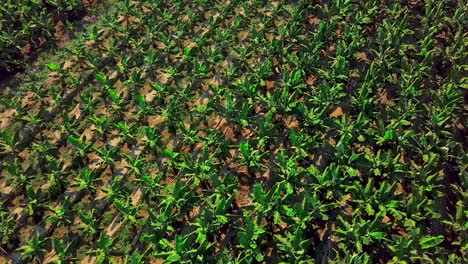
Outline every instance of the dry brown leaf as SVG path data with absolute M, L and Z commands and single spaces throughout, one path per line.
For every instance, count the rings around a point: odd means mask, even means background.
M 87 153 L 87 157 L 89 161 L 88 167 L 90 170 L 94 170 L 100 168 L 101 164 L 102 164 L 103 160 L 97 153 L 93 152 L 92 152 L 88 154 Z
M 365 63 L 369 64 L 370 62 L 371 61 L 367 58 L 367 54 L 364 52 L 360 52 L 356 54 L 356 59 L 360 62 L 364 61 Z
M 385 215 L 382 220 L 382 223 L 386 223 L 390 222 L 391 219 L 387 216 Z
M 345 214 L 348 216 L 352 216 L 354 211 L 352 207 L 349 205 L 347 206 L 346 206 L 345 210 Z
M 77 120 L 78 119 L 81 117 L 81 112 L 80 103 L 76 104 L 76 105 L 70 113 L 70 116 L 74 116 Z
M 337 107 L 330 115 L 330 117 L 336 118 L 340 117 L 344 115 L 343 111 L 341 107 Z
M 220 86 L 222 84 L 222 80 L 220 75 L 219 74 L 215 74 L 212 79 L 211 79 L 209 83 L 214 86 Z
M 148 116 L 147 120 L 148 124 L 151 128 L 153 128 L 162 123 L 166 121 L 168 118 L 163 116 L 157 115 L 159 116 Z
M 318 234 L 321 241 L 323 241 L 324 237 L 325 237 L 325 233 L 326 235 L 329 228 L 329 224 L 330 225 L 328 221 L 327 224 L 326 222 L 323 228 L 319 228 L 317 231 Z M 336 230 L 336 224 L 334 223 L 331 224 L 331 229 L 332 231 Z
M 235 134 L 234 130 L 229 126 L 225 126 L 225 129 L 224 127 L 223 133 L 226 139 L 231 139 L 232 141 L 236 141 Z
M 150 9 L 144 5 L 142 5 L 141 8 L 143 13 L 146 14 L 152 12 L 151 9 Z
M 317 79 L 315 76 L 312 75 L 310 76 L 306 79 L 306 83 L 311 86 L 314 85 Z
M 84 130 L 82 134 L 81 134 L 79 139 L 83 141 L 87 142 L 94 137 L 94 130 L 95 132 L 97 128 L 96 127 L 94 124 L 92 124 Z
M 8 109 L 1 113 L 0 114 L 0 128 L 5 129 L 11 124 L 14 118 L 14 115 L 18 112 L 14 109 Z
M 400 154 L 399 162 L 401 163 L 405 163 L 406 162 L 405 159 L 404 155 Z
M 88 48 L 96 44 L 96 41 L 94 40 L 89 40 L 85 42 L 85 46 Z
M 323 241 L 324 236 L 327 230 L 327 226 L 324 226 L 326 227 L 322 229 L 318 229 L 317 232 L 319 236 L 320 241 Z
M 103 48 L 108 49 L 110 46 L 111 45 L 110 40 L 109 38 L 105 38 L 102 43 L 102 47 L 105 47 Z M 105 53 L 103 55 L 107 54 L 109 53 Z
M 131 196 L 131 201 L 133 202 L 131 202 L 133 206 L 137 206 L 141 201 L 143 196 L 143 193 L 142 188 L 138 188 Z
M 10 186 L 4 186 L 0 188 L 1 189 L 1 193 L 5 195 L 10 195 L 14 190 L 14 188 Z
M 34 100 L 34 96 L 36 95 L 32 92 L 30 91 L 29 90 L 23 98 L 22 101 L 22 107 L 25 108 L 35 103 Z
M 119 81 L 115 82 L 114 87 L 115 87 L 115 91 L 119 96 L 126 95 L 126 91 L 128 90 L 128 87 L 124 85 L 122 81 L 118 80 Z
M 62 44 L 70 41 L 70 35 L 68 31 L 67 27 L 62 21 L 58 21 L 55 26 L 55 31 L 54 36 L 58 43 Z
M 409 233 L 403 230 L 398 230 L 398 234 L 402 236 L 407 238 L 408 236 L 409 238 Z
M 246 31 L 242 31 L 237 34 L 239 40 L 242 41 L 248 38 L 248 33 Z
M 32 52 L 33 48 L 31 44 L 29 43 L 27 44 L 21 48 L 22 51 L 26 59 L 29 58 Z
M 97 3 L 98 0 L 82 0 L 82 1 L 86 8 L 87 7 L 92 6 L 92 5 Z
M 165 43 L 164 43 L 160 41 L 155 41 L 154 44 L 155 44 L 157 48 L 161 49 L 165 49 L 166 47 Z
M 165 73 L 163 73 L 158 76 L 159 81 L 163 84 L 165 84 L 169 83 L 170 77 L 171 79 L 171 74 Z
M 299 123 L 295 117 L 293 116 L 288 116 L 285 121 L 285 124 L 286 128 L 290 129 L 293 128 L 297 128 L 299 127 Z
M 145 101 L 148 102 L 152 102 L 157 95 L 157 92 L 154 90 L 153 90 L 149 91 L 149 92 L 145 94 Z
M 133 148 L 130 152 L 130 154 L 134 157 L 138 156 L 142 153 L 145 148 L 145 146 L 143 145 L 137 145 L 137 146 Z
M 97 256 L 86 256 L 85 259 L 84 257 L 80 263 L 81 264 L 95 264 L 97 261 Z
M 396 195 L 400 194 L 405 193 L 405 191 L 403 185 L 401 183 L 397 183 L 397 188 L 395 190 L 394 194 Z
M 55 252 L 56 251 L 52 249 L 52 251 L 50 251 L 45 255 L 42 263 L 45 264 L 51 263 L 55 263 L 55 262 L 60 259 L 59 258 Z
M 158 258 L 159 259 L 153 260 L 149 263 L 151 264 L 164 264 L 164 259 Z
M 142 216 L 144 218 L 148 218 L 150 216 L 148 211 L 144 209 L 140 209 L 139 212 L 140 216 Z
M 24 160 L 26 160 L 30 157 L 31 153 L 29 149 L 25 148 L 27 149 L 22 150 L 19 154 L 18 152 L 18 157 L 19 157 Z
M 275 88 L 275 81 L 267 80 L 266 83 L 266 87 L 267 89 L 271 89 Z
M 379 97 L 376 102 L 379 103 L 386 105 L 390 105 L 391 103 L 391 101 L 388 90 L 386 89 L 378 89 Z
M 201 98 L 198 100 L 197 99 L 196 105 L 200 107 L 204 107 L 205 106 L 209 103 L 209 98 L 203 97 Z
M 122 138 L 118 136 L 117 136 L 113 137 L 113 138 L 109 140 L 109 145 L 113 147 L 118 147 L 120 143 L 122 140 Z
M 189 210 L 189 219 L 192 219 L 196 217 L 200 214 L 201 208 L 200 206 L 198 206 L 194 207 L 190 212 Z
M 62 68 L 66 70 L 66 69 L 70 69 L 74 66 L 75 62 L 71 60 L 68 60 L 67 62 L 66 60 Z
M 250 187 L 246 185 L 242 185 L 240 186 L 239 187 L 239 191 L 240 191 L 238 195 L 235 195 L 235 201 L 238 207 L 242 207 L 245 206 L 250 205 L 252 201 L 251 200 L 249 196 L 250 191 Z
M 197 44 L 190 39 L 186 39 L 185 41 L 184 39 L 183 45 L 189 48 L 190 49 L 191 49 L 197 46 Z
M 237 9 L 239 14 L 243 16 L 245 16 L 245 9 L 242 7 L 241 7 Z
M 313 25 L 317 25 L 319 24 L 321 20 L 319 18 L 315 17 L 310 17 L 308 21 L 310 25 L 311 24 Z
M 123 221 L 119 221 L 118 218 L 120 217 L 115 217 L 111 224 L 107 227 L 107 234 L 110 238 L 114 237 L 114 236 L 119 230 L 123 223 Z
M 58 80 L 56 76 L 56 72 L 55 74 L 51 73 L 52 74 L 49 74 L 48 78 L 45 80 L 46 88 L 48 88 L 55 84 L 57 81 Z
M 119 74 L 118 71 L 114 71 L 109 75 L 109 79 L 112 80 L 117 78 Z
M 16 219 L 15 217 L 16 220 L 20 219 L 24 210 L 24 208 L 22 207 L 18 207 L 14 209 L 11 214 L 12 216 L 16 215 Z
M 288 226 L 289 225 L 285 222 L 281 220 L 279 224 L 279 226 L 283 229 L 287 228 Z

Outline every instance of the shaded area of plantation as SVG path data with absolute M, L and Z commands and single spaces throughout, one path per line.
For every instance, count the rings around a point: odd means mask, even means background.
M 60 46 L 70 41 L 70 37 L 79 26 L 74 23 L 86 16 L 92 7 L 100 1 L 94 0 L 75 0 L 69 1 L 53 0 L 38 1 L 28 0 L 20 2 L 11 0 L 7 0 L 2 3 L 0 11 L 0 28 L 1 32 L 0 39 L 0 82 L 8 80 L 14 75 L 25 70 L 30 63 L 34 62 L 40 52 L 49 48 Z

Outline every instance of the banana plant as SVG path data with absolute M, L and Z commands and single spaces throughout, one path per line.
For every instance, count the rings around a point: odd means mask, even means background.
M 83 223 L 83 225 L 79 226 L 78 229 L 82 231 L 87 237 L 89 237 L 93 238 L 100 230 L 97 222 L 95 209 L 92 209 L 89 213 L 84 210 L 78 212 L 80 218 Z
M 26 241 L 25 245 L 21 246 L 17 250 L 22 252 L 21 259 L 24 260 L 32 261 L 36 261 L 40 262 L 45 253 L 47 252 L 46 247 L 46 243 L 47 243 L 49 239 L 48 238 L 44 239 L 39 238 L 41 237 L 36 233 L 32 238 Z
M 94 170 L 89 170 L 88 168 L 84 168 L 81 173 L 79 178 L 76 179 L 76 183 L 72 186 L 76 186 L 80 189 L 78 190 L 82 190 L 86 192 L 93 193 L 96 191 L 96 187 L 97 185 L 100 181 L 100 179 L 96 177 L 96 171 Z
M 15 149 L 16 144 L 18 141 L 18 133 L 13 133 L 7 130 L 2 130 L 1 133 L 0 146 L 1 148 L 0 149 L 2 154 L 5 154 L 13 152 Z
M 107 263 L 111 258 L 112 249 L 115 243 L 115 238 L 113 239 L 109 238 L 103 231 L 97 241 L 97 243 L 96 248 L 87 252 L 89 254 L 97 254 L 96 259 L 96 263 L 102 264 L 103 263 Z
M 69 197 L 66 197 L 61 206 L 57 209 L 50 209 L 55 213 L 46 219 L 50 223 L 56 224 L 59 227 L 64 224 L 69 225 L 74 222 L 73 221 L 75 213 L 74 209 L 71 208 L 72 204 Z
M 240 159 L 241 163 L 252 169 L 264 169 L 265 167 L 264 162 L 263 164 L 263 159 L 267 152 L 263 153 L 259 152 L 261 151 L 257 149 L 250 145 L 248 141 L 240 143 L 239 148 Z
M 119 211 L 124 215 L 124 221 L 129 221 L 136 224 L 138 223 L 137 220 L 138 220 L 136 217 L 137 208 L 138 207 L 134 206 L 127 201 L 127 202 L 119 200 L 120 199 L 114 199 L 114 204 Z
M 72 135 L 68 136 L 68 142 L 70 142 L 76 149 L 79 157 L 85 157 L 93 148 L 93 143 L 89 143 L 83 142 L 86 140 L 81 140 Z
M 265 256 L 259 247 L 259 243 L 261 242 L 263 237 L 266 230 L 259 226 L 252 218 L 253 217 L 245 213 L 244 218 L 245 224 L 245 228 L 241 228 L 240 232 L 238 233 L 239 241 L 239 247 L 243 248 L 244 250 L 243 254 L 239 255 L 237 261 L 240 262 L 250 262 L 254 259 L 258 261 L 263 261 Z
M 72 243 L 69 243 L 65 246 L 60 239 L 53 239 L 53 246 L 56 256 L 57 254 L 58 259 L 54 262 L 58 264 L 67 263 L 70 261 L 75 260 L 71 257 L 72 251 L 71 249 Z

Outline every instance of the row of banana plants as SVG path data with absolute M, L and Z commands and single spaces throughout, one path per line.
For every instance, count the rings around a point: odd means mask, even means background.
M 66 55 L 43 66 L 43 74 L 31 73 L 13 96 L 1 99 L 0 186 L 5 192 L 0 197 L 0 256 L 13 262 L 52 263 L 201 263 L 463 263 L 467 261 L 466 234 L 466 106 L 466 10 L 463 1 L 361 1 L 343 0 L 321 1 L 291 1 L 121 0 L 66 51 Z

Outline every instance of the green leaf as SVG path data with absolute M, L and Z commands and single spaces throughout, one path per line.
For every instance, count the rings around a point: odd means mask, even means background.
M 249 146 L 248 142 L 242 142 L 240 145 L 240 149 L 242 154 L 247 155 L 251 152 L 249 150 Z
M 284 186 L 287 194 L 289 195 L 293 193 L 294 193 L 294 191 L 293 187 L 289 182 L 285 182 Z
M 256 260 L 260 262 L 264 260 L 264 257 L 262 253 L 257 253 L 255 256 Z
M 390 140 L 394 139 L 394 131 L 392 130 L 388 130 L 385 132 L 384 139 L 386 140 Z
M 356 171 L 354 168 L 347 168 L 347 171 L 349 175 L 353 177 L 358 175 L 357 169 Z
M 182 257 L 178 254 L 174 252 L 176 254 L 173 254 L 166 259 L 165 263 L 173 263 L 179 261 L 181 258 Z
M 73 145 L 78 148 L 84 148 L 84 144 L 77 138 L 73 136 L 69 136 L 68 139 L 72 145 Z
M 64 249 L 62 242 L 58 239 L 54 239 L 53 241 L 54 247 L 56 253 L 59 254 L 65 251 L 65 247 Z
M 164 149 L 164 151 L 163 151 L 165 155 L 172 159 L 174 159 L 176 155 L 176 153 L 168 149 Z
M 217 220 L 222 224 L 225 224 L 229 222 L 229 220 L 226 216 L 220 215 L 216 215 Z
M 370 237 L 371 237 L 375 239 L 381 240 L 382 239 L 385 237 L 385 233 L 383 232 L 371 232 L 369 233 Z
M 200 230 L 199 229 L 196 240 L 194 241 L 201 244 L 206 241 L 207 235 L 206 237 L 206 233 Z
M 438 245 L 444 241 L 444 237 L 441 235 L 437 236 L 433 236 L 424 238 L 420 241 L 421 248 L 424 249 L 430 248 L 434 247 Z
M 400 124 L 401 124 L 405 126 L 412 124 L 408 121 L 406 120 L 400 120 Z
M 114 202 L 114 204 L 119 211 L 121 211 L 121 212 L 126 214 L 127 212 L 127 208 L 126 208 L 124 203 L 121 201 L 117 199 L 115 199 Z
M 261 204 L 264 204 L 265 202 L 265 196 L 266 198 L 265 192 L 262 185 L 260 184 L 255 184 L 254 187 L 254 196 L 257 201 Z
M 175 244 L 176 252 L 178 253 L 182 253 L 184 250 L 185 246 L 185 242 L 183 240 L 182 236 L 176 235 L 175 240 Z
M 286 246 L 291 248 L 292 246 L 288 239 L 283 237 L 284 236 L 278 235 L 280 234 L 275 234 L 274 237 L 279 240 L 280 244 L 282 244 Z
M 106 78 L 102 75 L 98 73 L 95 75 L 98 80 L 104 85 L 108 84 L 107 83 L 107 82 Z
M 59 67 L 55 64 L 49 64 L 46 66 L 48 66 L 50 70 L 57 70 L 58 68 Z
M 116 93 L 115 91 L 109 89 L 108 92 L 111 98 L 115 103 L 119 103 L 120 102 L 120 98 L 119 97 Z
M 250 245 L 250 239 L 246 232 L 239 232 L 238 234 L 239 238 L 239 242 L 243 247 L 248 248 Z

